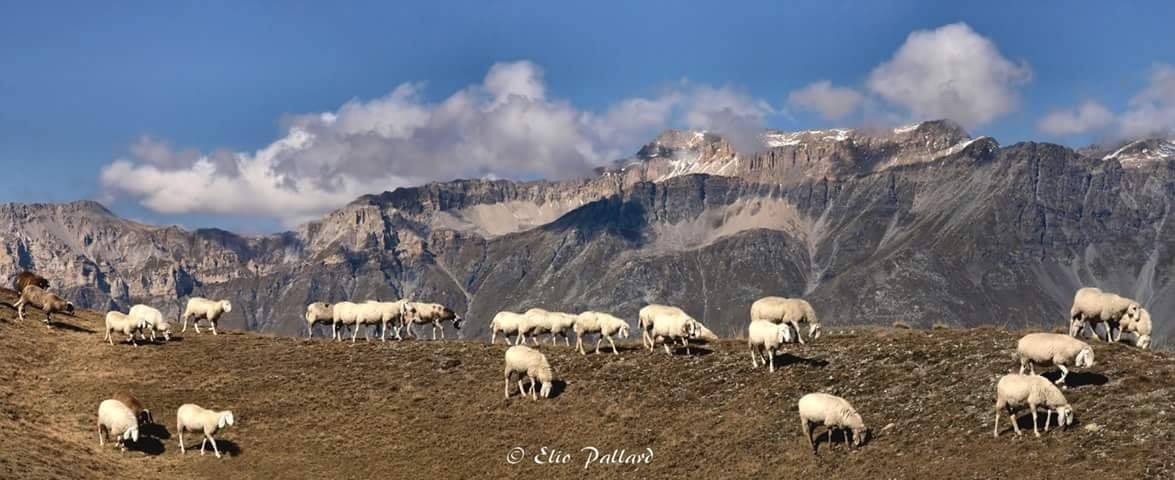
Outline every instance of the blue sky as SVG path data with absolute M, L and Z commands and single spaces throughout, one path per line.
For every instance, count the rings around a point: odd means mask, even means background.
M 991 135 L 1005 144 L 1031 139 L 1078 145 L 1118 138 L 1151 127 L 1160 132 L 1175 126 L 1175 102 L 1166 69 L 1175 62 L 1170 26 L 1175 10 L 1170 2 L 1097 3 L 1093 2 L 737 2 L 692 6 L 679 2 L 433 2 L 411 4 L 296 2 L 118 2 L 114 4 L 48 2 L 0 5 L 0 202 L 33 202 L 99 198 L 124 216 L 155 222 L 265 232 L 285 228 L 339 206 L 357 193 L 470 175 L 527 178 L 562 176 L 631 152 L 652 133 L 669 126 L 734 130 L 767 127 L 787 130 L 904 122 L 937 112 L 959 117 L 974 135 Z M 955 100 L 920 97 L 925 77 L 960 88 Z M 946 63 L 966 56 L 961 70 Z

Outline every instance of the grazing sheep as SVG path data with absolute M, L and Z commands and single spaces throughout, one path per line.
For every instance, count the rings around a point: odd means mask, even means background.
M 132 319 L 128 315 L 115 311 L 109 311 L 105 317 L 105 324 L 106 334 L 104 339 L 113 347 L 112 332 L 120 332 L 128 336 L 128 341 L 133 345 L 137 347 L 137 343 L 135 337 L 135 333 L 141 333 L 146 327 L 145 321 L 138 319 Z
M 146 409 L 141 402 L 128 391 L 124 390 L 119 390 L 112 395 L 112 399 L 120 402 L 130 409 L 135 416 L 139 425 L 146 423 L 154 422 L 150 410 Z
M 525 339 L 520 328 L 526 323 L 527 318 L 522 314 L 507 311 L 503 311 L 496 314 L 490 324 L 491 334 L 491 344 L 496 343 L 496 336 L 499 332 L 503 334 L 504 340 L 508 346 L 510 344 L 509 335 L 514 334 L 516 337 L 514 344 L 521 344 Z
M 1135 334 L 1136 338 L 1135 345 L 1144 349 L 1148 349 L 1150 345 L 1151 341 L 1152 324 L 1149 312 L 1144 308 L 1139 308 L 1137 315 L 1124 315 L 1120 322 L 1120 327 L 1114 341 L 1117 342 L 1121 340 L 1121 333 L 1128 332 Z
M 18 317 L 22 322 L 24 319 L 24 309 L 28 304 L 41 309 L 45 312 L 46 317 L 44 321 L 48 329 L 51 328 L 51 313 L 62 312 L 69 314 L 74 313 L 74 305 L 58 296 L 36 285 L 27 285 L 22 292 L 18 300 L 14 306 L 18 312 Z
M 1127 298 L 1092 287 L 1080 288 L 1076 293 L 1070 313 L 1070 335 L 1076 337 L 1088 326 L 1094 337 L 1101 339 L 1097 332 L 1096 325 L 1101 322 L 1105 325 L 1106 335 L 1105 341 L 1109 341 L 1112 337 L 1113 325 L 1117 324 L 1124 315 L 1136 315 L 1140 305 L 1132 299 Z
M 464 321 L 462 317 L 449 308 L 437 303 L 427 303 L 413 302 L 411 307 L 415 312 L 406 322 L 408 331 L 413 337 L 417 337 L 412 328 L 414 324 L 432 324 L 433 328 L 433 340 L 437 340 L 437 331 L 439 330 L 441 335 L 441 339 L 444 339 L 444 328 L 442 322 L 447 321 L 452 321 L 453 327 L 457 330 L 461 329 Z
M 677 307 L 657 304 L 651 304 L 642 308 L 638 313 L 638 327 L 642 333 L 642 344 L 647 348 L 652 349 L 652 338 L 649 332 L 652 327 L 654 318 L 664 315 L 679 315 L 688 316 L 683 310 Z
M 816 425 L 824 425 L 829 433 L 829 443 L 832 444 L 832 431 L 839 428 L 844 433 L 844 440 L 847 446 L 850 442 L 846 430 L 852 431 L 853 442 L 851 446 L 860 446 L 866 439 L 868 432 L 862 418 L 851 405 L 843 398 L 823 393 L 811 393 L 803 396 L 798 403 L 798 407 L 802 430 L 808 440 L 814 454 L 818 453 L 813 435 Z
M 583 345 L 582 337 L 591 334 L 597 334 L 597 341 L 594 353 L 599 353 L 602 340 L 607 339 L 612 347 L 614 355 L 618 353 L 612 337 L 618 334 L 622 337 L 628 337 L 630 333 L 628 322 L 609 314 L 600 312 L 588 311 L 580 314 L 575 318 L 573 329 L 577 337 L 576 348 L 581 354 L 586 355 Z
M 659 306 L 647 306 L 641 310 L 641 323 L 650 338 L 650 343 L 646 345 L 650 352 L 654 350 L 658 341 L 663 341 L 666 353 L 672 355 L 669 345 L 679 340 L 686 349 L 686 353 L 690 355 L 689 338 L 697 338 L 700 325 L 696 320 L 675 307 L 646 309 Z
M 223 300 L 215 301 L 200 297 L 193 297 L 188 300 L 182 316 L 182 327 L 181 332 L 186 332 L 188 318 L 193 318 L 193 325 L 197 334 L 200 333 L 198 322 L 202 319 L 207 319 L 211 326 L 211 329 L 214 335 L 218 334 L 216 328 L 219 318 L 225 313 L 231 312 L 232 306 L 228 300 Z
M 336 303 L 332 306 L 332 337 L 338 341 L 342 341 L 342 335 L 339 326 L 349 326 L 353 329 L 353 333 L 357 332 L 360 323 L 366 323 L 369 319 L 366 317 L 377 315 L 374 309 L 366 308 L 361 304 L 345 301 Z
M 565 341 L 565 346 L 570 346 L 570 336 L 568 332 L 573 330 L 575 324 L 577 319 L 577 315 L 560 312 L 550 312 L 548 319 L 548 332 L 549 330 L 552 345 L 556 345 L 555 335 L 559 335 L 563 337 Z
M 510 386 L 512 374 L 516 373 L 520 374 L 518 385 L 520 393 L 525 395 L 526 391 L 523 387 L 521 375 L 525 375 L 530 383 L 530 394 L 533 400 L 537 400 L 536 389 L 536 382 L 542 382 L 541 393 L 542 398 L 549 398 L 554 378 L 554 372 L 547 359 L 541 352 L 525 345 L 516 345 L 507 349 L 505 356 L 505 398 L 510 398 Z
M 762 362 L 769 365 L 769 372 L 774 372 L 774 359 L 780 346 L 793 340 L 790 326 L 778 324 L 763 320 L 757 320 L 751 322 L 748 328 L 748 344 L 752 359 L 753 369 L 758 367 L 758 353 L 762 352 L 768 357 Z
M 126 441 L 138 442 L 139 436 L 139 425 L 135 413 L 121 401 L 114 399 L 108 399 L 101 402 L 98 411 L 97 427 L 100 443 L 103 447 L 108 435 L 116 437 L 116 443 L 122 451 L 126 451 Z
M 717 335 L 703 324 L 702 325 L 699 321 L 698 326 L 698 330 L 696 336 L 697 339 L 702 340 L 708 342 L 715 342 L 720 339 Z
M 519 333 L 524 343 L 528 334 L 536 346 L 540 344 L 539 335 L 551 332 L 551 312 L 541 308 L 532 308 L 523 313 L 525 320 L 519 324 Z
M 821 333 L 821 326 L 813 308 L 807 300 L 768 296 L 755 301 L 752 305 L 750 313 L 752 321 L 759 320 L 769 321 L 773 323 L 786 323 L 794 330 L 799 343 L 804 344 L 804 340 L 800 334 L 799 323 L 809 323 L 809 335 L 812 340 L 818 339 Z
M 131 306 L 128 315 L 131 319 L 143 322 L 143 330 L 150 330 L 152 342 L 156 340 L 156 332 L 161 332 L 165 340 L 170 341 L 170 324 L 164 319 L 162 314 L 158 309 L 142 304 Z M 141 337 L 144 334 L 140 333 Z
M 177 430 L 179 437 L 179 445 L 181 449 L 181 454 L 186 454 L 183 432 L 201 432 L 204 438 L 201 444 L 201 455 L 205 454 L 205 444 L 211 441 L 217 458 L 222 458 L 213 435 L 234 424 L 234 417 L 232 411 L 214 411 L 206 409 L 195 404 L 184 404 L 178 408 L 176 416 L 177 420 Z
M 375 310 L 376 314 L 367 320 L 375 320 L 381 327 L 381 341 L 386 341 L 386 334 L 390 324 L 394 329 L 395 339 L 402 340 L 400 329 L 408 317 L 415 314 L 414 306 L 408 300 L 400 300 L 393 302 L 386 302 L 370 301 L 366 303 L 375 305 Z
M 316 302 L 308 305 L 306 310 L 305 319 L 307 323 L 308 331 L 307 338 L 312 338 L 313 329 L 315 324 L 320 323 L 333 322 L 333 308 L 330 303 Z
M 49 284 L 48 280 L 30 271 L 23 271 L 17 275 L 14 281 L 14 289 L 18 295 L 22 293 L 26 286 L 35 285 L 45 290 L 49 290 Z
M 1020 407 L 1028 405 L 1032 416 L 1035 436 L 1040 436 L 1037 426 L 1037 406 L 1043 406 L 1047 409 L 1045 432 L 1049 431 L 1053 410 L 1058 414 L 1058 423 L 1064 428 L 1073 423 L 1074 417 L 1072 408 L 1060 390 L 1053 384 L 1043 377 L 1035 375 L 1009 374 L 1000 378 L 997 387 L 993 436 L 998 438 L 999 432 L 998 425 L 1001 409 L 1005 409 L 1017 435 L 1021 435 L 1014 413 Z
M 1031 373 L 1035 375 L 1034 365 L 1044 366 L 1055 365 L 1062 371 L 1062 375 L 1055 383 L 1062 386 L 1069 372 L 1066 366 L 1071 364 L 1079 368 L 1088 368 L 1094 366 L 1094 353 L 1092 349 L 1087 343 L 1067 335 L 1054 333 L 1031 333 L 1018 340 L 1017 353 L 1020 364 L 1020 374 L 1024 374 L 1025 366 L 1029 368 Z
M 368 300 L 370 301 L 360 304 L 356 304 L 356 310 L 357 314 L 354 320 L 352 332 L 352 342 L 354 343 L 361 328 L 364 329 L 365 341 L 370 341 L 369 333 L 365 326 L 377 326 L 385 324 L 384 318 L 388 310 L 392 308 L 399 309 L 399 306 L 387 306 L 382 302 Z M 386 336 L 381 331 L 381 335 L 386 342 Z

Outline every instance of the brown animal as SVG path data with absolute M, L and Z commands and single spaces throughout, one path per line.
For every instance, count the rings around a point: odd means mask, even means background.
M 29 271 L 23 271 L 15 277 L 14 288 L 18 295 L 22 293 L 27 286 L 34 285 L 46 290 L 49 288 L 49 284 L 48 280 Z
M 144 407 L 128 390 L 119 390 L 112 395 L 112 399 L 120 401 L 132 411 L 140 425 L 153 422 L 153 419 L 149 410 Z
M 36 285 L 29 285 L 22 292 L 18 301 L 14 306 L 17 308 L 19 320 L 24 321 L 24 310 L 27 305 L 32 305 L 43 310 L 46 316 L 45 323 L 48 328 L 51 328 L 51 314 L 57 312 L 63 312 L 69 314 L 74 313 L 74 305 L 58 296 Z

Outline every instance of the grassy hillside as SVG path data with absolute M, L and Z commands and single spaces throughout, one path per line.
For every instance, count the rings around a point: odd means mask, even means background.
M 625 342 L 622 355 L 575 355 L 570 348 L 543 346 L 563 383 L 552 400 L 502 399 L 501 343 L 416 341 L 355 344 L 233 333 L 221 336 L 182 334 L 173 343 L 135 347 L 103 343 L 99 313 L 81 312 L 47 331 L 38 310 L 24 323 L 15 323 L 11 291 L 0 292 L 0 425 L 0 478 L 374 478 L 581 478 L 586 447 L 654 454 L 649 465 L 591 465 L 587 472 L 637 478 L 771 477 L 776 478 L 1066 478 L 1174 478 L 1175 354 L 1138 351 L 1127 346 L 1094 343 L 1098 363 L 1091 371 L 1072 374 L 1067 396 L 1076 409 L 1077 425 L 1067 431 L 1015 438 L 1005 420 L 1001 438 L 991 436 L 995 379 L 1015 366 L 1011 356 L 1018 333 L 989 328 L 958 330 L 837 329 L 811 346 L 790 346 L 777 373 L 751 369 L 745 344 L 731 339 L 693 357 L 644 353 L 636 341 Z M 855 453 L 823 445 L 815 458 L 801 435 L 794 405 L 802 393 L 824 391 L 844 396 L 856 405 L 875 436 Z M 122 386 L 131 390 L 153 411 L 158 422 L 133 452 L 98 446 L 94 424 L 98 403 Z M 237 424 L 219 436 L 229 457 L 180 455 L 174 435 L 174 409 L 186 402 L 235 411 Z M 544 446 L 570 452 L 569 464 L 535 465 L 532 456 Z M 524 462 L 512 466 L 505 459 L 514 446 L 528 450 Z

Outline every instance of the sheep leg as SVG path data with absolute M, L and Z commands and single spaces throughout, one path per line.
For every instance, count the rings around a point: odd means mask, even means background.
M 607 340 L 609 341 L 610 345 L 613 350 L 614 355 L 618 355 L 618 351 L 616 346 L 611 336 L 606 336 Z
M 113 343 L 110 329 L 107 329 L 106 334 L 104 340 L 107 340 L 112 347 Z
M 181 333 L 186 332 L 187 324 L 187 317 L 186 315 L 181 318 L 182 325 L 181 332 Z
M 218 335 L 218 333 L 216 329 L 216 323 L 214 322 L 210 322 L 211 324 L 211 328 L 213 335 Z M 215 446 L 215 441 L 214 443 L 214 448 Z
M 24 308 L 23 299 L 19 301 L 18 300 L 18 305 L 17 309 L 18 313 L 18 317 L 20 321 L 24 321 Z
M 1057 366 L 1062 372 L 1061 376 L 1057 381 L 1053 382 L 1058 385 L 1065 385 L 1065 379 L 1069 373 L 1064 365 L 1058 363 Z
M 1030 404 L 1029 406 L 1033 422 L 1034 431 L 1035 437 L 1040 437 L 1040 434 L 1038 430 L 1037 423 L 1037 410 L 1036 405 Z
M 523 381 L 525 377 L 520 375 L 518 382 L 518 387 L 520 395 L 524 397 L 526 396 L 527 392 L 523 385 Z
M 201 452 L 202 457 L 205 453 L 205 448 L 207 441 L 207 437 L 206 437 L 202 439 L 201 448 L 200 452 Z
M 1051 423 L 1051 418 L 1053 411 L 1052 409 L 1046 409 L 1046 420 L 1045 431 L 1046 433 L 1050 431 Z
M 199 328 L 199 317 L 197 317 L 197 318 L 193 320 L 192 324 L 197 334 L 200 334 L 201 332 Z
M 104 426 L 100 424 L 99 423 L 98 430 L 98 434 L 100 442 L 100 446 L 104 446 L 105 435 L 104 432 Z
M 1018 436 L 1022 435 L 1022 433 L 1018 426 L 1018 423 L 1015 415 L 1013 414 L 1009 414 L 1010 422 L 1013 424 L 1015 433 Z
M 530 391 L 533 401 L 537 401 L 538 396 L 537 395 L 537 382 L 534 376 L 528 376 L 530 383 Z
M 752 368 L 757 368 L 758 365 L 757 362 L 756 347 L 752 344 L 749 349 L 750 351 L 750 355 L 752 359 Z
M 359 329 L 359 325 L 360 325 L 357 321 L 352 330 L 352 343 L 355 343 Z
M 215 439 L 210 435 L 206 433 L 205 434 L 206 438 L 212 445 L 217 458 L 222 458 L 222 456 L 218 449 L 218 447 Z
M 183 431 L 182 427 L 177 426 L 177 430 L 179 435 L 179 446 L 181 450 L 181 454 L 186 454 L 186 451 L 183 438 Z
M 687 356 L 692 354 L 691 353 L 689 343 L 687 338 L 682 336 L 681 341 L 685 348 Z
M 801 344 L 805 344 L 804 340 L 800 334 L 800 330 L 797 322 L 793 321 L 789 321 L 788 323 L 795 332 L 799 343 Z
M 774 372 L 774 363 L 775 353 L 774 348 L 768 348 L 767 351 L 769 363 L 769 372 Z
M 817 448 L 812 434 L 814 429 L 813 429 L 811 424 L 805 419 L 801 417 L 801 424 L 802 430 L 805 436 L 809 442 L 810 447 L 815 455 L 817 454 Z
M 505 375 L 505 386 L 504 390 L 505 394 L 505 398 L 508 399 L 509 397 L 510 377 L 510 373 L 507 371 Z
M 665 338 L 666 342 L 665 340 L 663 344 L 665 350 L 667 354 L 672 355 L 672 353 L 669 346 L 670 343 L 674 343 L 670 340 Z
M 998 438 L 999 434 L 999 430 L 998 425 L 1001 414 L 1000 410 L 1001 410 L 999 403 L 995 407 L 995 416 L 993 434 L 993 438 Z

